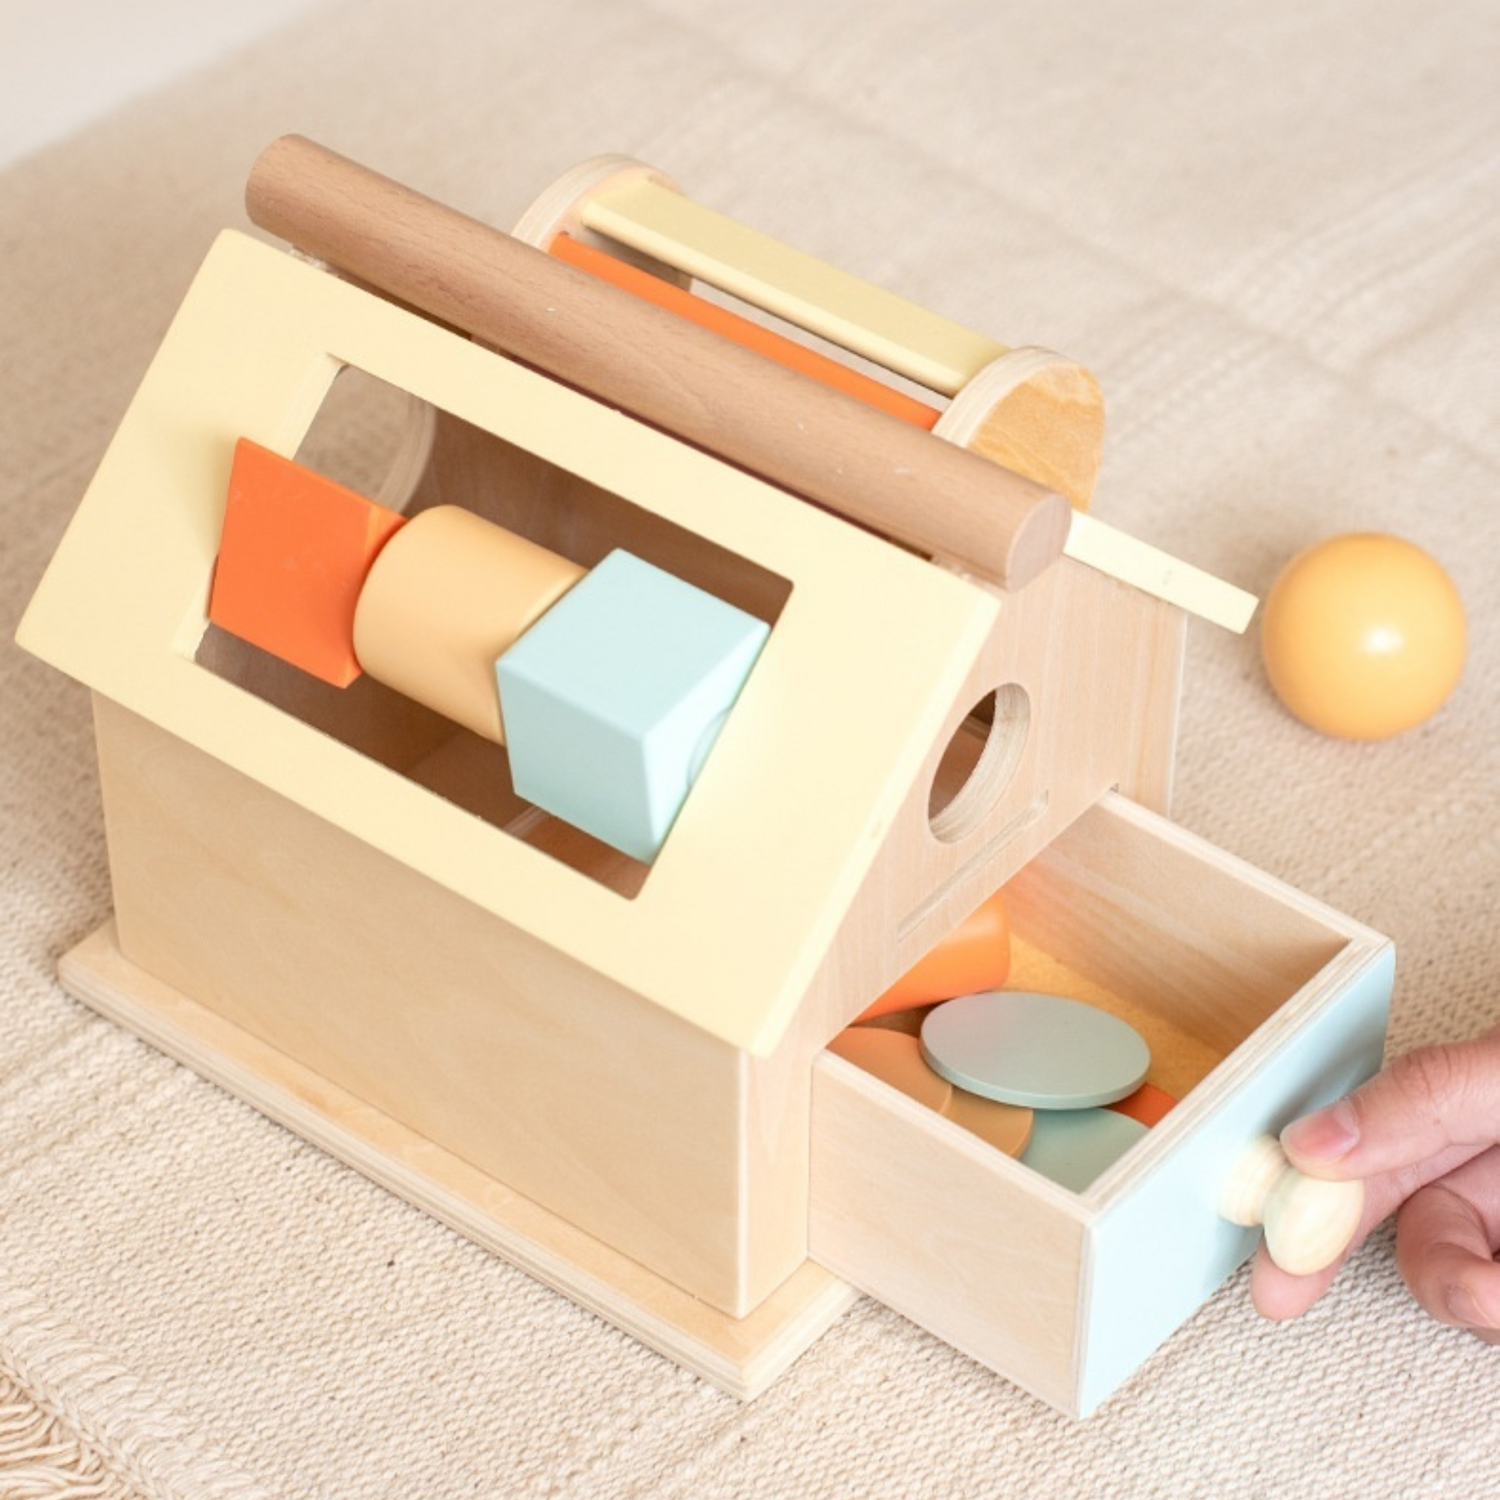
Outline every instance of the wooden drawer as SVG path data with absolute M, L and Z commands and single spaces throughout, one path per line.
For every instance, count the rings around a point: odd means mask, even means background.
M 1251 1254 L 1259 1234 L 1222 1219 L 1218 1203 L 1226 1179 L 1250 1142 L 1369 1076 L 1381 1063 L 1395 957 L 1389 941 L 1113 794 L 1088 812 L 1006 888 L 1017 941 L 1012 983 L 1090 999 L 1131 1019 L 1153 1044 L 1153 1078 L 1180 1100 L 1175 1109 L 1081 1195 L 1069 1192 L 829 1052 L 814 1068 L 810 1242 L 812 1259 L 1043 1399 L 1075 1416 L 1090 1413 Z

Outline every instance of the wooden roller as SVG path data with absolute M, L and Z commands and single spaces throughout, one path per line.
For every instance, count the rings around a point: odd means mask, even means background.
M 876 404 L 1068 497 L 1077 508 L 1087 506 L 1102 460 L 1104 417 L 1101 389 L 1087 368 L 1047 349 L 1013 349 L 688 199 L 668 176 L 631 158 L 605 155 L 576 166 L 544 191 L 517 224 L 516 237 L 642 294 L 654 279 L 673 283 L 654 297 L 675 311 Z M 944 397 L 954 398 L 944 413 L 732 314 L 681 291 L 694 278 Z
M 1076 508 L 1064 548 L 1069 557 L 1236 632 L 1245 630 L 1255 604 L 1253 597 L 1084 513 L 1102 461 L 1104 410 L 1100 387 L 1086 367 L 1048 349 L 1007 347 L 689 200 L 665 173 L 627 157 L 602 155 L 559 176 L 521 216 L 515 236 L 682 318 L 869 404 L 1067 497 Z M 694 277 L 950 399 L 940 409 L 688 291 Z
M 1022 587 L 1058 559 L 1067 538 L 1071 508 L 1062 495 L 689 323 L 298 136 L 275 142 L 254 165 L 246 193 L 252 221 L 358 280 L 535 367 L 892 538 L 1007 588 Z

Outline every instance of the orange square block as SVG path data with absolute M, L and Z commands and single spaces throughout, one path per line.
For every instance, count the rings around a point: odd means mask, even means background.
M 366 577 L 382 546 L 406 520 L 403 516 L 243 437 L 236 446 L 209 608 L 212 623 L 334 686 L 345 687 L 362 674 L 351 639 L 355 607 Z

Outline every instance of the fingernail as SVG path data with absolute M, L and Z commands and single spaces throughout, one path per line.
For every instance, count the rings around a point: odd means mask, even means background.
M 1295 1121 L 1282 1132 L 1282 1143 L 1291 1151 L 1305 1159 L 1332 1162 L 1344 1158 L 1359 1142 L 1357 1115 L 1347 1099 L 1342 1099 L 1329 1106 Z
M 1460 1283 L 1449 1287 L 1445 1294 L 1445 1304 L 1448 1312 L 1455 1322 L 1464 1327 L 1471 1328 L 1483 1326 L 1483 1320 L 1475 1298 L 1467 1286 Z

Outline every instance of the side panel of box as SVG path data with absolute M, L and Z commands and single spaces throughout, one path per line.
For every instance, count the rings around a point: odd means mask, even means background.
M 1075 1402 L 1086 1218 L 1076 1199 L 962 1129 L 832 1054 L 823 1054 L 814 1065 L 810 1250 L 816 1262 L 1042 1399 L 1069 1411 Z
M 399 1121 L 716 1307 L 740 1316 L 799 1266 L 805 1254 L 805 1107 L 768 1120 L 765 1102 L 805 1095 L 779 1076 L 793 1053 L 752 1065 L 741 1055 L 105 698 L 95 698 L 101 769 L 121 949 L 131 961 Z

